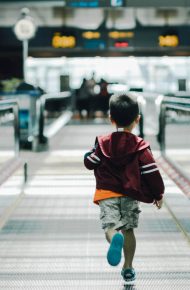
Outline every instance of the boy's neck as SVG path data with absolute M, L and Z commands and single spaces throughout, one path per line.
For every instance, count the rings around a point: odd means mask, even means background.
M 120 132 L 127 132 L 131 133 L 132 132 L 132 128 L 128 127 L 116 127 L 117 131 Z

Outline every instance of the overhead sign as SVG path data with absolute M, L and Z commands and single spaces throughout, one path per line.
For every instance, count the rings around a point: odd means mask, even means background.
M 83 44 L 83 46 L 85 49 L 89 49 L 98 50 L 106 49 L 106 42 L 102 39 L 92 39 L 88 40 L 85 40 Z
M 97 31 L 87 31 L 82 33 L 83 38 L 90 39 L 99 39 L 101 37 L 101 33 Z
M 66 1 L 66 5 L 67 7 L 80 8 L 89 8 L 106 7 L 119 7 L 126 6 L 126 0 L 64 0 Z
M 139 55 L 145 51 L 147 55 L 152 53 L 152 55 L 173 53 L 175 51 L 186 51 L 186 54 L 190 54 L 190 38 L 187 36 L 190 35 L 190 26 L 182 26 L 176 27 L 171 31 L 167 31 L 162 27 L 147 27 L 137 26 L 134 30 L 125 30 L 107 29 L 103 26 L 96 30 L 85 30 L 73 27 L 38 27 L 35 37 L 32 38 L 30 42 L 30 52 L 34 49 L 35 53 L 39 50 L 42 55 L 43 53 L 43 49 L 49 48 L 53 48 L 61 53 L 61 49 L 67 49 L 69 54 L 80 53 L 85 54 L 85 50 L 97 50 L 97 56 L 99 50 L 112 53 L 115 50 L 123 52 L 134 51 L 136 50 Z M 16 51 L 21 44 L 14 36 L 12 28 L 6 28 L 2 27 L 0 30 L 0 39 L 4 39 L 4 41 L 0 42 L 0 51 L 4 50 L 6 52 L 9 48 L 12 52 L 14 48 Z
M 81 8 L 90 8 L 99 7 L 100 5 L 99 0 L 90 0 L 92 1 L 88 0 L 66 0 L 66 5 L 70 7 Z
M 179 37 L 176 35 L 160 35 L 159 38 L 159 46 L 164 47 L 177 47 L 179 44 Z
M 114 43 L 114 47 L 119 48 L 125 48 L 129 46 L 129 43 L 126 41 L 118 41 Z
M 114 39 L 125 38 L 130 38 L 134 37 L 134 32 L 132 31 L 112 31 L 108 33 L 109 37 Z
M 111 0 L 111 3 L 110 3 L 112 7 L 120 7 L 124 5 L 124 0 Z
M 55 48 L 74 48 L 76 45 L 76 40 L 75 36 L 71 35 L 61 35 L 61 33 L 55 33 L 55 34 L 52 39 L 52 46 Z

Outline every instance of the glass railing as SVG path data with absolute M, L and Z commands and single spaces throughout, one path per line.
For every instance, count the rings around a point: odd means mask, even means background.
M 45 94 L 40 97 L 36 104 L 36 121 L 35 130 L 36 134 L 35 135 L 34 150 L 43 150 L 48 143 L 48 138 L 52 137 L 55 133 L 71 119 L 72 115 L 72 93 L 68 91 L 52 94 Z
M 163 100 L 161 105 L 160 118 L 160 128 L 158 138 L 160 145 L 161 150 L 164 156 L 174 162 L 176 167 L 181 171 L 190 179 L 190 93 L 185 92 L 174 96 L 165 96 Z
M 18 118 L 17 122 L 19 139 L 15 144 L 19 144 L 22 149 L 31 149 L 35 151 L 44 150 L 48 142 L 48 138 L 52 137 L 63 125 L 69 121 L 72 115 L 72 96 L 71 92 L 64 92 L 52 94 L 46 94 L 42 95 L 37 89 L 32 91 L 23 91 L 12 93 L 0 94 L 1 102 L 11 102 L 15 99 L 18 103 Z M 13 136 L 11 129 L 13 132 L 13 126 L 15 123 L 16 114 L 14 119 L 13 117 L 13 113 L 8 110 L 6 112 L 2 111 L 2 120 L 1 124 L 0 133 L 3 136 L 1 141 L 0 148 L 1 151 L 1 147 L 9 151 L 9 146 L 15 142 L 11 139 Z M 12 151 L 14 156 L 13 144 L 12 146 Z M 11 126 L 11 119 L 13 124 Z
M 0 103 L 0 165 L 4 164 L 7 161 L 13 158 L 14 158 L 18 157 L 19 153 L 19 133 L 18 112 L 18 104 L 16 100 L 12 99 L 13 100 L 1 100 Z
M 27 164 L 20 158 L 19 125 L 19 109 L 17 101 L 13 99 L 5 99 L 0 101 L 0 222 L 2 226 L 6 219 L 11 212 L 15 205 L 20 199 L 24 192 L 24 187 L 27 180 Z

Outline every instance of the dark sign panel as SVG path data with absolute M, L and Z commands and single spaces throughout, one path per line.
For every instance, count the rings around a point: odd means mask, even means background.
M 106 7 L 120 7 L 125 6 L 125 4 L 126 0 L 66 0 L 66 5 L 67 7 L 80 8 L 89 8 Z
M 85 55 L 85 51 L 92 50 L 97 51 L 105 51 L 105 53 L 110 50 L 113 51 L 124 51 L 147 50 L 147 52 L 151 50 L 164 51 L 163 49 L 185 49 L 190 51 L 190 32 L 190 26 L 180 26 L 174 29 L 168 31 L 168 27 L 146 27 L 138 26 L 133 30 L 117 30 L 102 28 L 98 30 L 84 30 L 71 27 L 38 27 L 38 29 L 35 37 L 29 41 L 29 51 L 40 49 L 44 48 L 52 51 L 69 51 L 75 53 L 75 51 L 81 52 Z M 12 28 L 1 28 L 0 33 L 0 51 L 16 51 L 17 49 L 22 47 L 22 42 L 16 39 Z
M 66 0 L 66 6 L 76 8 L 89 8 L 100 7 L 100 1 L 98 0 L 91 0 L 93 1 L 87 0 Z

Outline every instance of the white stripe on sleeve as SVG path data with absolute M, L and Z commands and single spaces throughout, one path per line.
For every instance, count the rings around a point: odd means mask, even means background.
M 94 154 L 91 156 L 96 159 L 96 160 L 100 162 L 101 161 L 100 158 L 99 158 Z
M 100 163 L 94 160 L 89 156 L 87 156 L 87 159 L 93 163 L 96 164 Z
M 156 171 L 158 171 L 158 168 L 156 168 L 154 169 L 141 172 L 141 174 L 146 174 Z
M 141 168 L 145 168 L 150 167 L 154 165 L 157 166 L 156 163 L 152 163 L 139 167 Z

